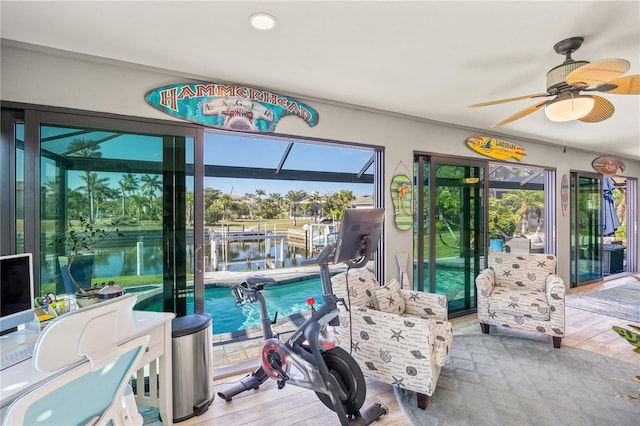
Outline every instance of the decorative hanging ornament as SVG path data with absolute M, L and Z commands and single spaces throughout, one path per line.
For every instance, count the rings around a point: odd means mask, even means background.
M 413 210 L 412 212 L 413 202 L 412 196 L 413 190 L 411 178 L 406 174 L 396 174 L 392 179 L 390 188 L 392 201 L 394 208 L 394 221 L 398 229 L 405 231 L 411 229 L 413 222 Z

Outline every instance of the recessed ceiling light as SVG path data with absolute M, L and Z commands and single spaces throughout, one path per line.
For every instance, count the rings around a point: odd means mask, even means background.
M 259 30 L 269 30 L 275 27 L 276 19 L 272 15 L 265 13 L 257 13 L 250 16 L 249 21 L 253 27 Z

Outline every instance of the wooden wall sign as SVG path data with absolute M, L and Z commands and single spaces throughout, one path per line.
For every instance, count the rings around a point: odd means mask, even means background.
M 625 168 L 625 163 L 621 160 L 615 157 L 609 156 L 604 156 L 596 158 L 592 161 L 592 165 L 593 169 L 602 174 L 612 176 L 617 174 L 619 169 L 622 173 Z
M 151 90 L 145 94 L 145 99 L 148 104 L 157 109 L 172 116 L 188 121 L 211 127 L 234 130 L 266 132 L 273 132 L 279 119 L 283 116 L 294 115 L 300 118 L 312 126 L 316 125 L 318 121 L 318 113 L 307 105 L 294 99 L 263 90 L 244 86 L 200 82 L 196 83 L 178 84 L 161 87 Z
M 491 158 L 502 160 L 508 160 L 512 158 L 522 162 L 526 157 L 526 153 L 525 149 L 514 143 L 485 136 L 475 136 L 467 139 L 467 145 L 476 152 Z

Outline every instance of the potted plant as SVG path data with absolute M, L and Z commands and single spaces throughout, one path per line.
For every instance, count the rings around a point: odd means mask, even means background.
M 94 257 L 91 251 L 95 245 L 101 242 L 114 232 L 119 236 L 123 236 L 116 227 L 118 222 L 112 221 L 101 226 L 92 223 L 80 216 L 76 225 L 70 221 L 64 233 L 54 240 L 53 244 L 64 248 L 68 256 L 59 256 L 59 262 L 66 289 L 68 293 L 76 292 L 76 297 L 79 305 L 86 305 L 98 302 L 98 294 L 91 295 L 91 282 L 93 270 L 93 261 Z
M 630 343 L 634 347 L 633 352 L 640 354 L 640 327 L 636 326 L 632 324 L 628 324 L 629 327 L 634 329 L 638 331 L 634 331 L 618 326 L 613 326 L 612 329 L 619 335 Z M 619 398 L 640 400 L 640 387 L 637 395 L 633 395 L 629 394 L 618 395 Z M 636 383 L 640 384 L 640 375 L 636 375 L 633 379 Z

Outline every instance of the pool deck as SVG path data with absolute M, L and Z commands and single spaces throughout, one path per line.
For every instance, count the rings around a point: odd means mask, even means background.
M 204 272 L 204 279 L 205 285 L 213 285 L 230 287 L 242 283 L 248 276 L 255 275 L 262 275 L 272 277 L 278 282 L 300 279 L 310 276 L 319 275 L 319 269 L 318 265 L 305 266 L 269 269 L 264 269 L 248 271 L 226 271 Z M 336 273 L 341 272 L 347 269 L 343 263 L 336 265 L 329 265 L 330 273 Z

